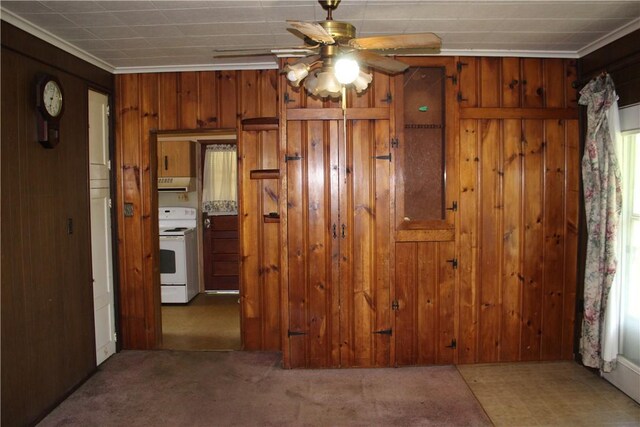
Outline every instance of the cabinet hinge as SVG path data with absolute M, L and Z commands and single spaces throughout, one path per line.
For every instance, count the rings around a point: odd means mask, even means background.
M 295 336 L 307 335 L 307 333 L 306 332 L 298 331 L 294 331 L 288 330 L 287 335 L 288 337 Z
M 451 79 L 452 83 L 454 86 L 457 85 L 458 80 L 457 78 L 457 74 L 453 74 L 449 76 L 446 76 L 446 78 Z
M 375 334 L 386 335 L 392 335 L 392 329 L 390 328 L 388 329 L 380 330 L 372 332 Z
M 389 160 L 391 163 L 391 153 L 387 154 L 389 155 L 385 155 L 375 156 L 374 158 L 378 160 Z
M 385 98 L 380 100 L 382 102 L 389 104 L 391 104 L 392 100 L 392 96 L 390 92 L 387 92 L 386 96 Z
M 457 101 L 460 102 L 464 101 L 468 101 L 468 99 L 467 98 L 463 98 L 463 96 L 461 92 L 459 91 L 457 95 Z
M 107 166 L 108 170 L 111 170 L 111 160 L 108 160 L 107 162 Z
M 291 102 L 294 102 L 294 100 L 290 98 L 290 97 L 288 93 L 289 92 L 285 92 L 283 96 L 284 103 L 287 104 Z
M 468 63 L 464 63 L 459 61 L 456 64 L 456 68 L 459 74 L 462 70 L 463 65 L 464 66 L 468 66 Z
M 303 157 L 295 155 L 293 156 L 285 155 L 285 162 L 296 160 L 301 160 L 302 158 Z
M 399 139 L 397 137 L 393 137 L 395 138 L 392 138 L 390 144 L 392 148 L 398 148 L 399 146 Z
M 451 207 L 447 208 L 446 209 L 446 210 L 450 210 L 456 212 L 458 210 L 458 206 L 457 201 L 453 201 Z
M 117 342 L 117 333 L 114 332 L 113 337 L 114 342 Z
M 111 208 L 112 208 L 112 200 L 110 197 L 108 200 L 108 207 Z
M 444 347 L 448 348 L 455 349 L 457 348 L 457 343 L 455 338 L 451 340 L 451 344 Z
M 110 115 L 110 105 L 107 105 L 106 108 L 106 114 L 108 118 Z
M 451 263 L 453 269 L 457 269 L 458 267 L 458 262 L 457 258 L 452 259 L 446 260 L 446 262 Z
M 393 311 L 398 311 L 399 309 L 399 304 L 398 300 L 394 300 L 392 303 L 391 307 Z

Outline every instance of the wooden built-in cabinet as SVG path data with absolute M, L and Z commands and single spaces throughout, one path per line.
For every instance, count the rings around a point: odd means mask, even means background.
M 158 157 L 158 177 L 191 177 L 196 175 L 195 164 L 195 141 L 175 141 L 165 140 L 163 141 L 158 141 L 158 147 L 157 151 Z
M 206 291 L 220 290 L 239 290 L 239 250 L 238 227 L 238 215 L 223 215 L 221 216 L 208 216 L 209 224 L 204 233 L 205 260 L 204 264 L 205 288 Z

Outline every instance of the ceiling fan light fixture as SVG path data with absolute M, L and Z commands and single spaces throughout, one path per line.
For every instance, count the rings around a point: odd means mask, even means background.
M 316 74 L 317 78 L 317 85 L 311 93 L 322 98 L 329 97 L 341 97 L 341 90 L 342 86 L 338 80 L 335 75 L 334 70 L 329 69 L 327 70 L 321 70 Z M 305 82 L 305 87 L 309 92 L 308 82 Z
M 338 82 L 344 85 L 350 84 L 354 82 L 359 76 L 360 69 L 359 65 L 356 60 L 346 57 L 342 57 L 337 60 L 334 67 L 335 75 Z
M 297 63 L 292 65 L 288 65 L 285 71 L 287 71 L 287 79 L 291 82 L 294 87 L 298 87 L 303 79 L 309 74 L 309 70 L 310 68 L 308 64 L 302 63 Z
M 368 85 L 372 82 L 373 76 L 372 74 L 366 73 L 364 71 L 360 70 L 358 75 L 356 79 L 353 81 L 353 85 L 355 88 L 357 93 L 360 93 L 367 89 Z

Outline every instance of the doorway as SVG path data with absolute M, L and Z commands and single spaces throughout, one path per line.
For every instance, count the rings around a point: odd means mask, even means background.
M 233 241 L 233 230 L 226 230 L 233 221 L 229 220 L 222 224 L 212 215 L 211 187 L 211 174 L 220 170 L 205 170 L 206 151 L 209 146 L 233 146 L 235 153 L 236 135 L 235 130 L 212 130 L 207 132 L 161 133 L 156 134 L 158 152 L 158 171 L 162 169 L 168 161 L 164 158 L 163 145 L 168 143 L 183 153 L 178 156 L 187 164 L 182 170 L 189 171 L 190 177 L 179 177 L 189 184 L 185 186 L 186 191 L 170 191 L 160 188 L 158 193 L 158 205 L 160 209 L 170 207 L 194 208 L 197 212 L 196 231 L 198 246 L 198 294 L 187 303 L 161 303 L 162 332 L 162 348 L 174 350 L 201 350 L 237 350 L 242 349 L 240 323 L 240 283 L 237 267 L 233 268 L 233 264 L 239 265 L 237 229 L 235 225 L 235 242 L 230 243 L 235 252 L 226 247 L 221 248 L 218 239 Z M 236 203 L 235 211 L 219 217 L 234 218 L 237 225 L 237 192 L 238 186 L 237 173 L 233 176 L 225 171 L 217 177 L 216 183 L 222 177 L 233 182 L 234 193 L 226 205 Z M 224 273 L 223 278 L 227 283 L 235 271 L 235 286 L 232 290 L 214 289 L 211 284 L 211 277 L 217 277 Z M 237 153 L 233 154 L 232 169 L 237 170 Z M 225 205 L 221 202 L 215 206 Z

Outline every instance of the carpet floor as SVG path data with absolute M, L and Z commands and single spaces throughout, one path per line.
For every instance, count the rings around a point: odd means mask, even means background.
M 281 355 L 277 353 L 255 352 L 184 352 L 164 351 L 123 351 L 108 359 L 91 378 L 41 422 L 41 426 L 296 426 L 473 426 L 492 425 L 489 419 L 454 366 L 444 366 L 374 369 L 285 370 L 280 368 Z

